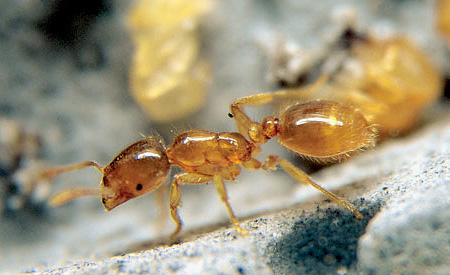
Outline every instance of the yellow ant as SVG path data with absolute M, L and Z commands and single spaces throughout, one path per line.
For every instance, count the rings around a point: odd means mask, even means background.
M 171 236 L 172 240 L 181 231 L 182 222 L 177 210 L 181 203 L 181 194 L 180 185 L 214 183 L 217 191 L 228 212 L 229 216 L 237 231 L 243 234 L 248 234 L 240 225 L 229 203 L 224 180 L 235 180 L 241 171 L 241 166 L 246 169 L 254 169 L 275 170 L 277 165 L 281 166 L 286 172 L 299 182 L 313 186 L 328 197 L 349 210 L 358 218 L 363 217 L 353 205 L 315 183 L 308 175 L 288 161 L 275 155 L 269 156 L 263 164 L 255 158 L 260 151 L 260 146 L 276 136 L 282 145 L 300 154 L 319 160 L 342 160 L 363 149 L 374 145 L 376 137 L 375 130 L 359 110 L 331 101 L 314 101 L 293 106 L 285 112 L 280 119 L 272 116 L 267 117 L 260 123 L 251 121 L 241 108 L 243 104 L 262 104 L 276 98 L 296 97 L 312 92 L 322 85 L 323 77 L 313 84 L 293 93 L 285 92 L 262 94 L 239 99 L 231 105 L 231 114 L 236 120 L 242 133 L 248 133 L 248 140 L 243 134 L 235 132 L 225 132 L 217 133 L 196 129 L 183 132 L 176 136 L 172 145 L 166 148 L 154 137 L 145 138 L 129 146 L 116 156 L 107 166 L 103 167 L 93 161 L 87 161 L 77 164 L 43 171 L 39 177 L 49 179 L 66 172 L 92 166 L 103 174 L 100 189 L 77 188 L 64 191 L 51 198 L 50 204 L 56 206 L 66 203 L 76 198 L 89 195 L 99 195 L 104 208 L 108 211 L 131 199 L 158 189 L 163 183 L 172 165 L 178 166 L 185 171 L 175 175 L 171 185 L 169 201 L 171 218 L 177 226 Z
M 302 156 L 317 162 L 328 163 L 342 161 L 366 148 L 373 147 L 378 138 L 389 136 L 394 132 L 403 133 L 411 129 L 420 111 L 438 97 L 441 86 L 440 76 L 422 54 L 405 39 L 395 39 L 385 40 L 367 39 L 356 42 L 352 49 L 354 57 L 363 69 L 362 73 L 355 75 L 339 72 L 331 77 L 324 75 L 308 86 L 301 88 L 253 95 L 240 98 L 231 104 L 229 116 L 235 119 L 239 132 L 225 132 L 217 133 L 196 129 L 183 132 L 176 136 L 172 145 L 166 148 L 154 137 L 145 138 L 127 147 L 105 167 L 91 161 L 44 171 L 39 175 L 39 179 L 50 179 L 62 173 L 92 166 L 103 174 L 100 189 L 81 188 L 69 189 L 53 196 L 49 203 L 54 206 L 61 205 L 79 197 L 90 195 L 99 195 L 104 208 L 108 211 L 131 199 L 162 188 L 163 183 L 173 165 L 185 170 L 174 176 L 171 186 L 169 200 L 170 214 L 177 227 L 170 237 L 175 238 L 183 226 L 178 212 L 181 202 L 180 185 L 213 183 L 237 231 L 247 233 L 240 225 L 229 203 L 224 180 L 235 180 L 243 168 L 252 169 L 275 170 L 278 165 L 299 182 L 311 185 L 339 204 L 347 208 L 358 218 L 363 217 L 354 206 L 318 185 L 304 172 L 286 160 L 274 155 L 267 157 L 263 163 L 255 159 L 264 143 L 277 136 L 280 144 Z M 279 118 L 268 116 L 260 122 L 252 121 L 244 111 L 244 105 L 264 105 L 277 100 L 286 101 L 294 100 L 298 103 L 285 110 Z

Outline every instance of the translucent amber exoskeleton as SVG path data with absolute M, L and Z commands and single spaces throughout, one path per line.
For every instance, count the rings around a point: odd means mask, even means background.
M 163 181 L 166 177 L 170 167 L 164 148 L 159 141 L 153 138 L 146 138 L 129 146 L 113 159 L 110 164 L 103 168 L 103 172 L 104 176 L 101 183 L 102 202 L 106 210 L 111 210 L 117 206 L 131 199 L 155 190 L 160 187 Z
M 329 101 L 314 101 L 308 103 L 295 105 L 284 112 L 281 121 L 280 131 L 278 135 L 280 143 L 286 147 L 302 155 L 324 161 L 333 160 L 338 160 L 352 154 L 356 151 L 373 146 L 375 141 L 375 134 L 371 127 L 370 123 L 365 119 L 362 113 L 351 107 L 341 105 L 335 102 Z
M 129 13 L 128 19 L 135 48 L 130 76 L 130 84 L 133 97 L 151 119 L 161 122 L 165 122 L 182 118 L 196 111 L 203 105 L 206 95 L 206 87 L 209 77 L 209 67 L 205 62 L 199 59 L 199 51 L 200 43 L 198 33 L 199 18 L 209 9 L 210 0 L 138 0 Z

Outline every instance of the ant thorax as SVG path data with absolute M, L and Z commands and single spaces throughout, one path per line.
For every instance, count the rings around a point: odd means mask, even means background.
M 221 133 L 217 133 L 201 130 L 189 130 L 178 135 L 171 146 L 167 150 L 167 154 L 171 163 L 179 166 L 189 172 L 199 172 L 212 176 L 219 167 L 224 168 L 233 166 L 250 160 L 253 147 L 250 142 L 245 139 L 245 137 L 238 133 L 229 132 Z M 238 176 L 239 170 L 234 173 L 232 172 L 230 176 L 233 177 Z

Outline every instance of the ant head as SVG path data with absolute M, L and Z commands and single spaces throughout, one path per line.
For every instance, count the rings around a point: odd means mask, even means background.
M 107 211 L 111 210 L 117 206 L 131 199 L 142 195 L 152 191 L 159 187 L 163 182 L 169 172 L 170 166 L 165 150 L 161 143 L 154 138 L 146 138 L 131 145 L 121 152 L 109 165 L 104 168 L 104 174 L 101 185 L 101 201 Z

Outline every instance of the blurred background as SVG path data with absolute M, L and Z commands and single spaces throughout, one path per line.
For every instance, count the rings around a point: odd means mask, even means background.
M 174 230 L 167 211 L 167 223 L 161 227 L 153 222 L 160 214 L 152 195 L 133 200 L 109 213 L 105 213 L 98 199 L 84 198 L 52 210 L 45 205 L 50 192 L 77 185 L 96 187 L 101 177 L 94 168 L 67 174 L 37 188 L 31 187 L 33 169 L 73 163 L 85 160 L 95 160 L 105 165 L 126 146 L 146 135 L 159 135 L 169 146 L 176 134 L 186 129 L 198 128 L 214 131 L 235 131 L 235 124 L 227 115 L 229 106 L 236 98 L 262 91 L 273 91 L 287 85 L 277 77 L 275 66 L 282 56 L 294 52 L 307 54 L 322 46 L 349 21 L 355 21 L 358 27 L 381 36 L 394 35 L 405 36 L 426 53 L 430 62 L 445 75 L 450 71 L 446 42 L 436 30 L 434 1 L 407 0 L 347 1 L 289 1 L 255 0 L 197 1 L 197 12 L 188 13 L 183 9 L 177 10 L 177 0 L 170 9 L 174 18 L 158 17 L 157 1 L 139 1 L 141 5 L 148 4 L 154 13 L 147 18 L 131 13 L 138 1 L 100 0 L 5 0 L 0 2 L 0 259 L 0 271 L 30 271 L 35 268 L 56 266 L 82 259 L 105 257 L 126 249 L 128 245 L 166 237 Z M 161 78 L 183 75 L 188 79 L 200 77 L 200 81 L 174 85 L 175 92 L 183 91 L 185 105 L 194 107 L 169 119 L 169 114 L 179 111 L 175 104 L 162 108 L 156 116 L 140 108 L 145 97 L 139 97 L 132 73 L 141 64 L 134 59 L 140 44 L 138 26 L 155 30 L 160 22 L 175 20 L 178 14 L 182 19 L 182 30 L 172 31 L 193 45 L 183 64 L 181 55 L 176 57 L 173 65 L 164 67 Z M 239 185 L 229 184 L 231 202 L 239 218 L 291 205 L 299 200 L 292 195 L 294 181 L 282 173 L 246 172 L 239 179 Z M 202 226 L 227 221 L 228 217 L 212 185 L 183 187 L 183 207 L 180 213 L 185 223 L 185 231 Z M 293 158 L 293 154 L 271 141 L 261 159 L 270 152 Z M 152 41 L 142 49 L 154 54 L 159 42 Z M 250 113 L 253 120 L 261 120 L 268 110 Z M 194 69 L 179 73 L 176 68 L 186 66 Z M 158 72 L 158 62 L 145 59 Z M 158 96 L 153 95 L 154 104 L 161 107 Z M 155 37 L 165 37 L 162 30 Z

